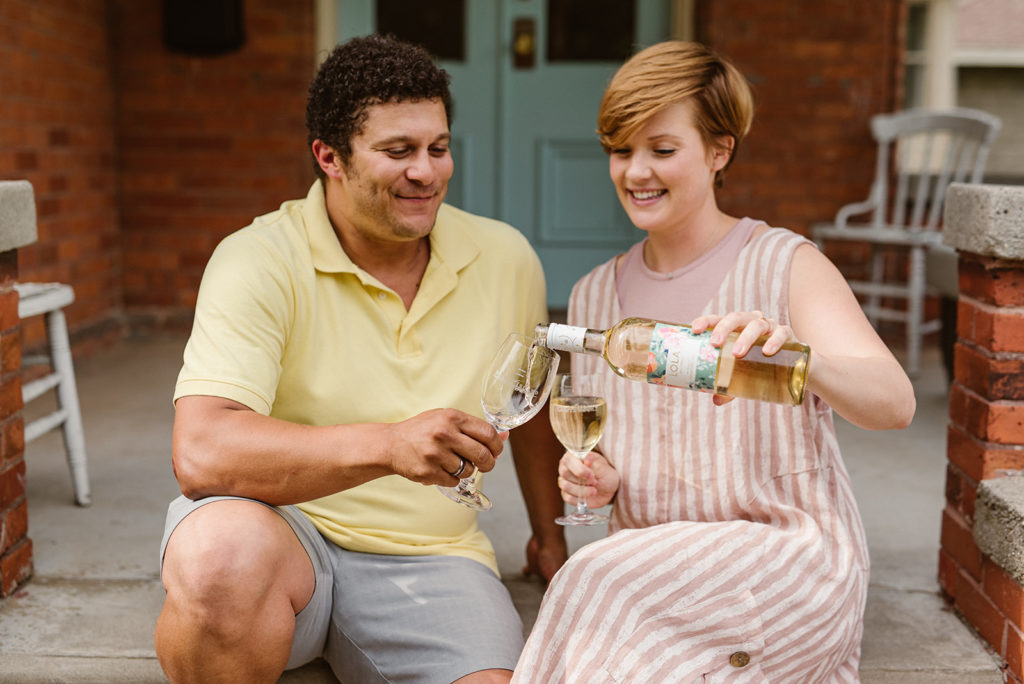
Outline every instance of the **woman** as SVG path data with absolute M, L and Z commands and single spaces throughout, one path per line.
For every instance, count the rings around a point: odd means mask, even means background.
M 521 682 L 677 682 L 712 681 L 857 682 L 862 620 L 868 581 L 868 557 L 862 525 L 835 438 L 831 411 L 866 429 L 898 429 L 909 425 L 916 405 L 909 379 L 867 321 L 841 274 L 809 241 L 792 232 L 723 213 L 714 194 L 752 120 L 750 88 L 734 67 L 700 44 L 669 41 L 644 50 L 625 63 L 606 89 L 599 112 L 599 134 L 610 159 L 610 175 L 624 209 L 647 237 L 627 252 L 594 269 L 573 288 L 568 323 L 603 330 L 628 315 L 692 323 L 695 333 L 711 328 L 718 347 L 730 331 L 741 331 L 733 353 L 742 357 L 756 338 L 766 334 L 765 353 L 775 353 L 785 341 L 798 340 L 812 347 L 807 398 L 801 406 L 789 407 L 616 379 L 600 357 L 574 355 L 573 372 L 607 374 L 608 423 L 598 451 L 580 463 L 568 454 L 561 460 L 559 484 L 565 501 L 574 504 L 582 486 L 592 507 L 614 503 L 609 537 L 580 549 L 553 579 L 513 680 Z

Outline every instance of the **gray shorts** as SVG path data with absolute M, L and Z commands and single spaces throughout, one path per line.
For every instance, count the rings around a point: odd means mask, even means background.
M 427 684 L 450 682 L 476 671 L 495 668 L 513 670 L 523 646 L 522 623 L 506 588 L 490 569 L 474 560 L 451 556 L 396 556 L 350 552 L 324 539 L 308 518 L 294 506 L 272 507 L 288 522 L 312 561 L 316 575 L 316 585 L 312 599 L 296 617 L 295 634 L 287 669 L 298 667 L 322 655 L 340 681 L 353 683 L 416 682 Z M 180 496 L 169 505 L 161 549 L 161 561 L 170 534 L 187 515 L 204 504 L 237 497 L 212 497 L 195 501 Z

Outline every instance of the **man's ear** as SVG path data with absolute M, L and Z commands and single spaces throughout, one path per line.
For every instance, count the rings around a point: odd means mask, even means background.
M 327 176 L 338 179 L 342 177 L 343 171 L 341 159 L 339 154 L 335 150 L 319 139 L 316 139 L 312 144 L 312 152 L 319 166 Z

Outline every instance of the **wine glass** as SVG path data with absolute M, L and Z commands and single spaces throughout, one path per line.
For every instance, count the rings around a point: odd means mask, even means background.
M 536 415 L 546 402 L 556 375 L 559 359 L 557 352 L 542 346 L 535 345 L 532 338 L 518 333 L 511 333 L 501 345 L 490 364 L 483 380 L 481 403 L 486 420 L 499 431 L 506 431 L 523 424 Z M 480 471 L 475 469 L 471 475 L 462 479 L 456 487 L 437 487 L 449 498 L 476 510 L 489 510 L 493 504 L 479 489 Z
M 556 436 L 563 446 L 581 461 L 597 444 L 603 432 L 606 415 L 606 403 L 602 395 L 601 378 L 597 375 L 574 375 L 570 373 L 559 373 L 556 378 L 551 394 L 550 409 L 551 424 Z M 591 511 L 587 505 L 584 485 L 577 500 L 576 509 L 573 513 L 556 518 L 557 523 L 563 525 L 598 525 L 608 520 L 608 516 Z

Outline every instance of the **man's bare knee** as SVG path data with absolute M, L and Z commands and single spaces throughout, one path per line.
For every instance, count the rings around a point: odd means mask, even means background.
M 299 610 L 309 600 L 315 583 L 311 562 L 286 521 L 272 509 L 257 503 L 231 500 L 207 504 L 187 516 L 172 533 L 165 551 L 162 578 L 169 595 L 185 604 L 201 604 L 203 612 L 217 613 L 222 607 L 244 616 L 248 607 L 258 606 L 270 593 L 281 592 Z

